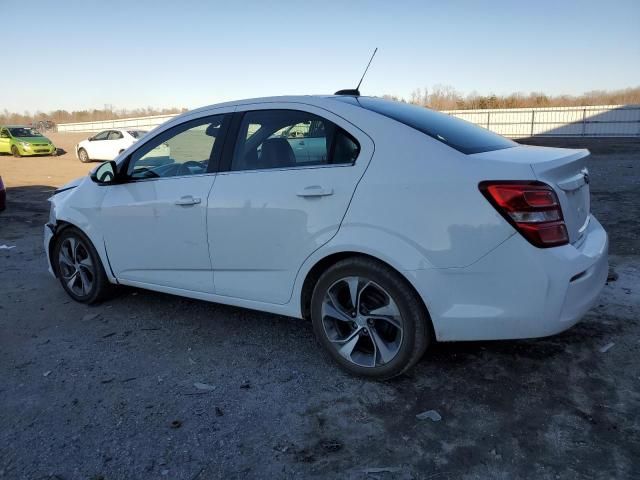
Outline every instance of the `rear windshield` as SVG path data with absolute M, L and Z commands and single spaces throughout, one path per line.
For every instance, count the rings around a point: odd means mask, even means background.
M 346 96 L 333 98 L 362 107 L 393 119 L 424 133 L 437 140 L 465 154 L 471 154 L 514 147 L 519 144 L 469 122 L 423 107 L 400 102 L 370 97 L 357 97 Z

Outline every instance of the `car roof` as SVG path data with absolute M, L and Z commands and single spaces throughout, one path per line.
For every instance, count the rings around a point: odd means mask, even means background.
M 282 96 L 260 97 L 236 100 L 209 105 L 197 108 L 184 113 L 190 113 L 227 106 L 236 106 L 257 103 L 279 103 L 283 102 L 315 104 L 318 105 L 326 104 L 326 101 L 334 99 L 341 96 L 331 95 L 292 95 L 287 96 Z
M 117 128 L 119 127 L 108 128 L 104 128 L 96 133 L 100 133 L 110 131 L 128 132 L 131 131 L 149 131 L 142 128 L 133 126 L 131 127 L 123 127 Z M 125 120 L 127 119 L 123 119 L 121 120 Z

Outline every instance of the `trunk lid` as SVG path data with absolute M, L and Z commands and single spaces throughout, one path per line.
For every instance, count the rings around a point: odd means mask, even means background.
M 539 161 L 532 161 L 531 166 L 536 176 L 539 180 L 548 184 L 555 190 L 561 205 L 565 222 L 569 235 L 569 239 L 572 244 L 580 241 L 587 228 L 590 214 L 590 199 L 589 174 L 586 164 L 586 158 L 590 155 L 587 149 L 575 150 L 553 148 L 550 157 L 542 156 Z
M 570 242 L 574 244 L 580 241 L 587 227 L 590 213 L 590 202 L 589 173 L 586 166 L 586 159 L 589 155 L 589 151 L 585 149 L 569 149 L 521 145 L 522 146 L 472 155 L 478 158 L 513 164 L 529 164 L 536 179 L 545 183 L 552 187 L 558 196 L 564 219 L 569 235 Z M 526 178 L 510 178 L 514 180 L 526 180 Z

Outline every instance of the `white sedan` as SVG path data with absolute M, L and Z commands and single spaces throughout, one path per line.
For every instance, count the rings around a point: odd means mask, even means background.
M 131 129 L 111 129 L 102 131 L 76 145 L 75 149 L 77 158 L 82 162 L 89 162 L 93 160 L 112 160 L 147 133 L 146 131 Z
M 589 151 L 523 146 L 467 122 L 417 106 L 359 95 L 337 95 L 256 99 L 216 105 L 188 112 L 165 123 L 117 158 L 96 168 L 91 174 L 60 189 L 51 198 L 51 217 L 45 228 L 45 245 L 51 271 L 74 300 L 87 303 L 103 300 L 115 284 L 127 285 L 311 320 L 317 339 L 340 366 L 355 374 L 381 379 L 401 374 L 417 362 L 432 342 L 540 337 L 561 332 L 576 323 L 595 303 L 608 275 L 608 235 L 590 211 L 589 177 L 585 162 Z

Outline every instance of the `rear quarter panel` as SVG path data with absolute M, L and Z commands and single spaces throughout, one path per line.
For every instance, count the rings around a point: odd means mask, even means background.
M 503 162 L 479 162 L 417 131 L 391 119 L 377 115 L 378 119 L 370 119 L 364 128 L 375 141 L 375 154 L 366 173 L 360 183 L 338 234 L 331 243 L 333 247 L 338 242 L 368 244 L 387 254 L 400 269 L 445 268 L 469 266 L 515 233 L 512 229 L 478 191 L 478 182 L 490 179 L 532 179 L 533 174 L 529 166 Z

